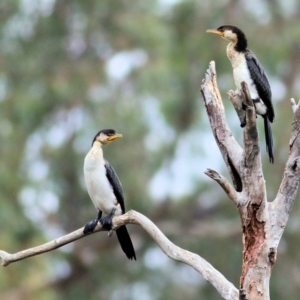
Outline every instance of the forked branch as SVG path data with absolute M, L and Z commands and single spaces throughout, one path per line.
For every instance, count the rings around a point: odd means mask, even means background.
M 113 230 L 127 224 L 135 224 L 141 226 L 153 239 L 167 256 L 173 259 L 189 265 L 201 274 L 209 282 L 215 287 L 223 299 L 234 300 L 240 299 L 259 300 L 269 299 L 269 282 L 272 268 L 276 260 L 277 248 L 287 222 L 299 186 L 300 174 L 300 107 L 292 101 L 294 116 L 292 133 L 290 143 L 290 153 L 280 188 L 276 199 L 272 202 L 268 202 L 259 153 L 259 144 L 256 126 L 256 117 L 251 98 L 247 90 L 247 86 L 243 87 L 244 95 L 240 95 L 234 92 L 229 93 L 232 102 L 241 120 L 246 114 L 247 124 L 244 130 L 244 151 L 238 144 L 230 130 L 226 120 L 224 106 L 217 86 L 215 64 L 211 62 L 202 85 L 201 90 L 212 130 L 232 179 L 233 185 L 224 177 L 216 171 L 208 169 L 205 174 L 215 180 L 224 190 L 237 207 L 241 217 L 243 241 L 243 264 L 239 290 L 208 262 L 198 255 L 183 249 L 175 245 L 160 231 L 156 225 L 143 215 L 135 211 L 130 211 L 121 216 L 113 218 Z M 81 228 L 69 234 L 42 245 L 12 254 L 0 250 L 0 255 L 3 266 L 32 256 L 41 254 L 56 249 L 86 236 Z M 99 223 L 92 234 L 104 230 Z M 246 107 L 245 111 L 241 108 L 240 99 L 245 100 Z
M 240 120 L 246 120 L 246 125 L 243 130 L 244 134 L 244 149 L 241 149 L 232 136 L 224 117 L 224 107 L 221 102 L 216 82 L 215 64 L 211 62 L 202 87 L 202 94 L 212 130 L 234 184 L 235 192 L 231 189 L 231 184 L 215 171 L 209 170 L 206 174 L 219 183 L 238 208 L 241 219 L 242 227 L 243 254 L 242 273 L 240 279 L 240 299 L 253 300 L 269 300 L 269 282 L 273 265 L 276 261 L 277 249 L 285 227 L 298 190 L 300 174 L 300 105 L 292 101 L 292 107 L 294 114 L 293 125 L 290 142 L 290 151 L 281 185 L 274 201 L 268 203 L 265 182 L 262 170 L 259 141 L 256 123 L 256 113 L 246 84 L 242 83 L 242 93 L 230 91 L 228 94 Z M 216 121 L 218 116 L 221 121 Z

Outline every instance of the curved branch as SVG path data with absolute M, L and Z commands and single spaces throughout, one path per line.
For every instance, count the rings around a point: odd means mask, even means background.
M 130 224 L 140 225 L 153 239 L 160 247 L 165 254 L 171 258 L 189 265 L 201 274 L 208 281 L 212 284 L 224 299 L 233 300 L 238 300 L 238 291 L 231 282 L 230 282 L 218 271 L 214 267 L 201 257 L 198 255 L 183 249 L 174 244 L 164 235 L 152 221 L 143 215 L 135 211 L 132 210 L 121 216 L 114 217 L 112 222 L 113 224 L 113 231 L 123 225 Z M 12 263 L 32 256 L 37 255 L 54 250 L 60 247 L 77 240 L 86 236 L 83 232 L 83 227 L 71 233 L 39 246 L 21 251 L 14 254 L 10 254 L 0 249 L 0 256 L 2 260 L 2 266 L 6 266 Z M 99 222 L 92 234 L 103 230 L 102 226 Z
M 234 188 L 226 178 L 214 170 L 208 168 L 207 171 L 204 172 L 207 176 L 216 181 L 221 186 L 228 196 L 234 203 L 237 206 L 239 206 L 238 194 Z

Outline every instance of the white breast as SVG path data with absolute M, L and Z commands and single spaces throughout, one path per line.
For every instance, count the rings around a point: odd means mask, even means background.
M 88 193 L 94 205 L 98 211 L 100 210 L 107 214 L 111 212 L 114 207 L 119 211 L 119 206 L 116 198 L 113 192 L 113 190 L 106 176 L 106 170 L 104 165 L 104 161 L 101 148 L 101 155 L 95 155 L 92 150 L 87 154 L 84 163 L 84 173 L 85 181 Z
M 232 43 L 230 43 L 227 47 L 227 55 L 232 65 L 233 71 L 233 75 L 236 86 L 239 91 L 241 91 L 241 82 L 246 82 L 251 96 L 252 100 L 259 100 L 259 102 L 254 102 L 255 107 L 256 111 L 257 114 L 262 115 L 266 114 L 267 110 L 267 109 L 263 102 L 260 98 L 257 92 L 253 81 L 251 78 L 250 73 L 248 69 L 246 60 L 244 55 L 245 54 L 234 51 L 234 47 Z
M 233 75 L 236 86 L 238 90 L 241 90 L 241 82 L 246 82 L 252 99 L 259 99 L 259 97 L 252 79 L 251 79 L 249 70 L 248 69 L 245 57 L 243 53 L 241 53 L 234 51 L 233 46 L 231 43 L 227 46 L 227 55 L 232 65 L 233 71 Z

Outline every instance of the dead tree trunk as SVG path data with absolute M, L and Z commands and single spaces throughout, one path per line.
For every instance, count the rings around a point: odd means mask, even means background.
M 293 125 L 290 142 L 290 151 L 282 181 L 276 198 L 269 202 L 267 200 L 266 188 L 262 170 L 255 111 L 246 85 L 243 86 L 243 95 L 239 95 L 235 92 L 230 91 L 229 96 L 240 118 L 246 113 L 247 124 L 244 130 L 244 143 L 243 148 L 238 144 L 230 130 L 226 121 L 223 103 L 217 86 L 215 64 L 211 62 L 202 85 L 201 90 L 212 130 L 223 157 L 232 180 L 233 184 L 216 171 L 209 169 L 205 173 L 220 185 L 236 206 L 241 218 L 243 242 L 243 262 L 239 290 L 217 270 L 200 256 L 180 248 L 167 239 L 163 233 L 146 217 L 135 211 L 130 211 L 124 215 L 113 218 L 113 230 L 127 224 L 135 224 L 141 226 L 170 258 L 188 264 L 201 274 L 209 282 L 213 285 L 224 300 L 265 300 L 270 299 L 269 292 L 269 284 L 272 268 L 276 260 L 278 246 L 289 216 L 298 188 L 300 177 L 300 170 L 299 166 L 300 160 L 300 105 L 292 101 L 292 107 L 294 114 Z M 86 236 L 81 228 L 73 232 L 42 245 L 11 254 L 0 249 L 0 257 L 2 261 L 2 266 L 7 266 L 12 263 L 56 249 Z M 246 112 L 240 108 L 240 96 L 247 107 Z M 104 230 L 99 222 L 93 233 Z
M 255 300 L 265 300 L 270 299 L 269 292 L 269 284 L 272 268 L 276 260 L 277 248 L 285 227 L 298 189 L 300 175 L 299 162 L 300 139 L 299 135 L 300 125 L 300 108 L 292 100 L 292 106 L 294 113 L 294 118 L 292 134 L 290 142 L 290 151 L 281 185 L 274 201 L 268 202 L 261 162 L 255 110 L 246 85 L 243 86 L 243 95 L 230 91 L 229 96 L 240 118 L 243 112 L 236 99 L 240 97 L 247 106 L 246 113 L 247 124 L 244 130 L 244 144 L 242 149 L 233 136 L 227 124 L 222 100 L 217 86 L 215 65 L 212 61 L 202 85 L 201 90 L 212 130 L 225 162 L 233 183 L 233 186 L 221 175 L 210 169 L 205 173 L 219 183 L 236 206 L 241 218 L 243 242 L 243 258 L 242 271 L 240 279 L 240 299 Z

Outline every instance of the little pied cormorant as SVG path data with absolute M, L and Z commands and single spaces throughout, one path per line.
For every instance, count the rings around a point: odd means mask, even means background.
M 268 152 L 270 162 L 273 163 L 274 161 L 273 136 L 272 138 L 271 124 L 273 121 L 275 116 L 272 101 L 272 96 L 269 82 L 265 71 L 253 52 L 247 49 L 247 40 L 244 33 L 237 27 L 229 25 L 223 25 L 216 29 L 212 30 L 208 30 L 205 32 L 216 34 L 231 42 L 227 45 L 227 55 L 232 64 L 234 80 L 238 90 L 241 91 L 241 83 L 246 81 L 257 114 L 262 116 L 264 120 L 265 135 L 267 152 Z M 241 125 L 243 128 L 246 124 L 246 120 Z
M 96 219 L 87 223 L 84 228 L 84 233 L 92 232 L 99 221 L 105 229 L 110 230 L 112 225 L 112 219 L 114 215 L 118 216 L 124 214 L 125 210 L 123 188 L 117 175 L 112 167 L 107 160 L 104 160 L 102 146 L 108 144 L 116 139 L 121 138 L 122 134 L 117 134 L 115 130 L 111 129 L 105 129 L 98 132 L 94 138 L 92 143 L 92 147 L 85 158 L 84 165 L 84 175 L 88 193 L 94 205 L 98 212 L 98 215 Z M 136 259 L 136 257 L 132 242 L 127 230 L 126 226 L 122 226 L 115 231 L 122 249 L 129 259 Z M 107 216 L 101 219 L 102 215 L 103 211 Z

